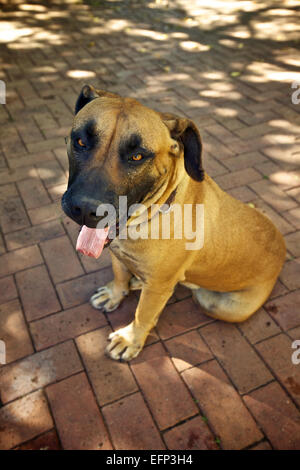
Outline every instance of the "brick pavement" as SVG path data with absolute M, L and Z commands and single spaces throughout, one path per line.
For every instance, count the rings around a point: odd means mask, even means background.
M 7 85 L 7 105 L 0 105 L 0 202 L 1 206 L 0 263 L 0 336 L 7 344 L 7 364 L 1 367 L 0 449 L 300 449 L 300 366 L 291 363 L 292 341 L 300 338 L 300 106 L 291 103 L 291 81 L 300 80 L 297 23 L 298 1 L 262 2 L 147 1 L 91 2 L 55 1 L 48 3 L 3 2 L 0 40 L 0 77 Z M 87 301 L 95 288 L 111 279 L 110 259 L 107 252 L 97 261 L 78 255 L 74 249 L 78 228 L 62 214 L 59 201 L 67 180 L 67 158 L 63 138 L 70 129 L 75 101 L 82 84 L 86 83 L 136 98 L 156 109 L 170 111 L 192 118 L 198 124 L 204 143 L 204 164 L 209 174 L 233 196 L 256 207 L 272 219 L 285 236 L 288 250 L 286 263 L 271 297 L 256 315 L 243 324 L 233 325 L 213 321 L 194 305 L 186 288 L 178 287 L 140 356 L 129 364 L 116 363 L 103 355 L 108 332 L 128 323 L 138 302 L 133 294 L 113 313 L 105 315 L 91 308 Z

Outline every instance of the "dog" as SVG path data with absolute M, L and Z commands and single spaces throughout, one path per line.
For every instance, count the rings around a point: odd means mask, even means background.
M 157 112 L 143 105 L 135 99 L 122 97 L 85 84 L 76 102 L 74 122 L 67 144 L 69 163 L 69 176 L 68 187 L 62 199 L 62 207 L 66 214 L 80 225 L 94 229 L 104 216 L 97 215 L 97 207 L 103 204 L 110 204 L 118 210 L 120 196 L 127 196 L 129 205 L 142 203 L 144 208 L 144 227 L 148 228 L 154 216 L 158 221 L 164 214 L 158 210 L 152 217 L 148 209 L 153 205 L 160 207 L 167 204 L 190 205 L 193 215 L 198 204 L 203 205 L 203 219 L 204 243 L 200 250 L 186 250 L 186 237 L 176 238 L 171 234 L 170 239 L 153 238 L 122 239 L 118 235 L 109 246 L 111 254 L 114 279 L 106 285 L 101 287 L 91 298 L 92 305 L 107 312 L 115 310 L 130 290 L 142 289 L 134 319 L 130 324 L 110 334 L 106 352 L 112 359 L 127 361 L 137 357 L 178 282 L 192 289 L 194 300 L 213 318 L 229 322 L 243 322 L 261 307 L 269 296 L 284 263 L 286 251 L 283 237 L 270 220 L 254 208 L 235 199 L 221 189 L 205 172 L 202 165 L 202 144 L 199 132 L 193 121 L 170 114 Z M 126 222 L 127 226 L 136 218 L 135 212 Z

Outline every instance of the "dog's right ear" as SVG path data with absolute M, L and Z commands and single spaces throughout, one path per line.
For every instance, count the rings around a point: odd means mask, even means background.
M 119 96 L 119 95 L 109 92 L 102 90 L 96 90 L 93 86 L 89 85 L 84 85 L 77 99 L 75 107 L 75 114 L 76 114 L 87 104 L 96 98 L 98 98 L 104 96 L 112 98 L 115 98 Z

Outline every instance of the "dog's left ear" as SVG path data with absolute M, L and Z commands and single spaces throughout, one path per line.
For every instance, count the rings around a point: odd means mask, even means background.
M 96 90 L 93 86 L 89 85 L 84 85 L 77 99 L 75 107 L 75 114 L 76 114 L 87 104 L 96 98 L 98 98 L 102 96 L 113 97 L 117 97 L 118 95 L 113 93 L 107 92 L 103 90 Z
M 166 114 L 160 114 L 163 121 L 168 128 L 173 139 L 181 142 L 184 148 L 184 161 L 185 169 L 191 178 L 197 181 L 202 181 L 204 178 L 204 171 L 202 165 L 202 141 L 198 130 L 194 122 L 188 119 L 178 117 L 171 114 Z
M 99 97 L 99 95 L 94 87 L 93 87 L 89 85 L 84 85 L 77 99 L 75 107 L 75 114 L 76 114 L 87 104 L 94 99 Z

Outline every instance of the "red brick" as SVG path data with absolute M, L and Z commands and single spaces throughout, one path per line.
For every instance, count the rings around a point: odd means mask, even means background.
M 80 229 L 79 225 L 65 215 L 64 217 L 63 215 L 63 224 L 67 232 L 68 233 L 74 247 L 76 247 L 76 244 Z
M 15 84 L 16 89 L 17 87 L 18 92 L 25 101 L 25 99 L 32 100 L 37 99 L 37 94 L 30 82 L 23 76 L 22 75 L 22 79 Z M 26 65 L 30 67 L 31 65 L 30 61 L 29 64 L 27 61 Z
M 277 279 L 276 283 L 269 297 L 269 299 L 273 299 L 287 293 L 288 291 L 284 285 Z
M 245 203 L 251 201 L 256 198 L 256 194 L 250 189 L 246 186 L 238 186 L 238 187 L 231 189 L 227 191 L 231 196 Z
M 190 298 L 178 302 L 170 305 L 165 308 L 161 316 L 157 325 L 157 331 L 162 339 L 166 339 L 213 321 L 211 318 L 204 314 L 199 306 Z
M 191 290 L 184 286 L 178 283 L 175 289 L 174 294 L 177 300 L 181 300 L 191 297 L 192 293 Z
M 91 389 L 85 374 L 81 373 L 79 374 L 47 387 L 47 394 L 60 438 L 64 450 L 111 450 L 112 448 L 105 426 Z M 67 399 L 62 399 L 62 397 L 67 397 Z
M 281 334 L 277 336 L 266 340 L 256 345 L 257 350 L 276 376 L 278 379 L 298 404 L 300 404 L 300 370 L 299 366 L 292 363 L 292 354 L 295 350 L 291 348 L 293 341 L 284 334 Z
M 263 441 L 258 444 L 250 448 L 249 450 L 272 450 L 272 448 L 268 442 L 267 441 Z
M 249 125 L 252 125 L 257 124 L 261 122 L 264 122 L 275 117 L 274 112 L 267 109 L 268 110 L 263 110 L 254 114 L 253 114 L 249 112 L 248 115 L 244 114 L 240 117 L 242 121 L 243 121 Z
M 256 199 L 251 202 L 253 203 L 256 209 L 257 209 L 271 220 L 281 233 L 284 235 L 293 231 L 294 227 L 275 210 L 274 210 L 267 204 L 262 200 L 260 199 Z
M 16 190 L 16 185 L 11 183 L 12 184 L 4 184 L 2 185 L 0 181 L 0 200 L 1 204 L 5 204 L 5 202 L 9 199 L 13 197 L 17 197 L 18 195 L 17 188 Z
M 253 348 L 249 344 L 234 325 L 218 321 L 199 330 L 201 335 L 205 340 L 238 389 L 240 393 L 244 393 L 259 386 L 266 383 L 272 379 L 272 376 L 264 364 L 260 359 Z
M 53 118 L 51 114 L 48 112 L 42 112 L 38 113 L 34 113 L 33 116 L 37 123 L 39 127 L 43 130 L 45 130 L 55 128 L 57 127 L 57 123 L 56 122 Z
M 298 188 L 289 189 L 291 190 L 286 191 L 286 193 L 288 196 L 293 198 L 300 203 L 300 187 L 296 187 Z
M 34 343 L 37 350 L 41 350 L 53 345 L 75 337 L 100 327 L 108 325 L 104 315 L 87 303 L 86 303 L 77 307 L 54 314 L 47 317 L 30 323 L 30 328 Z
M 65 184 L 65 191 L 67 188 L 67 179 L 65 174 L 59 164 L 56 160 L 52 160 L 48 161 L 42 162 L 36 165 L 39 176 L 43 181 L 46 188 L 60 184 Z
M 26 179 L 18 183 L 18 187 L 25 205 L 27 209 L 33 209 L 39 207 L 49 203 L 50 199 L 44 187 L 39 178 L 29 178 L 31 179 Z
M 46 138 L 48 139 L 48 138 L 52 139 L 54 137 L 58 138 L 60 143 L 61 141 L 61 137 L 64 137 L 63 138 L 69 134 L 70 130 L 70 125 L 59 125 L 59 127 L 53 127 L 48 129 L 44 129 L 43 132 Z M 64 144 L 64 142 L 61 143 L 64 145 L 64 147 L 60 147 L 53 150 L 55 154 L 59 151 L 64 150 L 65 155 L 67 156 L 66 146 Z M 71 102 L 70 105 L 73 109 L 74 102 L 76 102 L 77 96 L 78 96 L 75 92 L 74 95 L 72 103 Z M 64 99 L 68 96 L 70 92 L 66 92 L 66 90 L 64 90 L 63 97 Z M 59 85 L 59 82 L 62 86 L 61 91 L 62 93 L 63 86 L 61 81 L 57 80 L 55 80 L 55 84 Z
M 170 359 L 160 343 L 145 347 L 137 358 L 131 362 L 131 366 L 140 387 L 154 417 L 158 425 L 161 430 L 173 426 L 178 422 L 188 418 L 196 414 L 198 410 L 191 397 L 184 386 Z
M 164 433 L 164 438 L 168 449 L 173 450 L 218 450 L 219 448 L 212 433 L 211 432 L 201 416 L 198 416 Z
M 50 430 L 52 431 L 47 432 L 44 434 L 21 445 L 14 448 L 14 450 L 62 450 L 57 434 L 55 430 Z
M 5 181 L 5 183 L 12 183 L 20 181 L 25 179 L 32 178 L 38 178 L 37 172 L 35 168 L 32 167 L 32 165 L 28 165 L 30 166 L 25 166 L 20 168 L 12 169 L 7 169 L 0 171 L 0 181 Z
M 8 450 L 18 445 L 35 437 L 36 436 L 53 428 L 53 422 L 48 408 L 46 399 L 41 391 L 37 391 L 1 408 L 0 411 L 0 420 L 1 424 L 0 431 L 0 448 L 3 450 Z
M 229 170 L 233 171 L 240 170 L 252 167 L 257 164 L 265 161 L 267 158 L 257 151 L 253 152 L 251 152 L 238 155 L 234 157 L 224 160 L 224 164 Z
M 190 367 L 213 358 L 211 353 L 200 336 L 197 331 L 193 331 L 177 336 L 164 342 L 170 354 L 170 356 L 176 368 L 180 372 Z
M 288 289 L 292 290 L 300 288 L 300 258 L 299 258 L 285 263 L 281 272 L 280 277 L 281 280 Z
M 285 218 L 287 220 L 297 229 L 299 230 L 300 228 L 300 208 L 298 207 L 294 209 L 292 209 L 289 211 L 287 211 L 282 214 Z
M 48 193 L 49 193 L 52 200 L 53 201 L 61 200 L 62 197 L 66 190 L 66 183 L 65 183 L 57 185 L 53 186 L 52 186 L 48 189 Z
M 16 279 L 23 305 L 26 317 L 28 322 L 58 311 L 61 309 L 53 287 L 47 272 L 45 266 L 39 266 L 16 274 Z
M 69 168 L 68 156 L 67 153 L 65 145 L 64 147 L 62 147 L 54 149 L 54 153 L 57 159 L 66 172 L 68 172 Z
M 96 272 L 85 275 L 73 280 L 64 282 L 64 283 L 57 285 L 57 291 L 58 293 L 64 308 L 70 308 L 88 301 L 91 296 L 96 290 L 100 286 L 107 284 L 108 281 L 112 280 L 113 276 L 111 268 L 106 268 Z
M 229 173 L 225 175 L 219 176 L 215 178 L 216 183 L 224 190 L 226 190 L 243 185 L 245 185 L 261 179 L 261 175 L 257 171 L 252 168 L 245 169 Z
M 31 247 L 23 248 L 3 255 L 0 266 L 0 277 L 17 272 L 30 267 L 38 265 L 43 263 L 43 260 L 40 254 L 39 248 L 36 245 Z
M 225 142 L 229 142 L 234 139 L 234 135 L 228 130 L 224 128 L 221 124 L 215 124 L 211 126 L 207 126 L 205 130 L 210 134 L 219 139 L 220 141 Z
M 42 161 L 53 160 L 54 156 L 52 152 L 50 151 L 28 154 L 14 158 L 10 158 L 8 163 L 9 163 L 10 168 L 15 169 L 31 164 L 33 167 L 33 165 Z
M 158 431 L 154 424 L 151 416 L 140 393 L 135 393 L 116 402 L 110 405 L 103 407 L 102 411 L 108 426 L 114 447 L 118 450 L 159 450 L 165 448 Z
M 235 152 L 232 150 L 231 145 L 229 147 L 223 144 L 215 138 L 213 137 L 208 137 L 210 138 L 205 137 L 205 145 L 206 151 L 210 153 L 214 157 L 218 160 L 219 159 L 221 160 L 234 156 Z
M 17 297 L 18 297 L 14 280 L 12 276 L 8 276 L 8 277 L 0 279 L 0 304 L 2 304 L 8 301 Z
M 0 324 L 1 340 L 5 341 L 6 351 L 6 362 L 7 364 L 32 353 L 33 349 L 31 341 L 21 308 L 18 300 L 10 300 L 12 301 L 0 305 Z
M 14 250 L 24 246 L 35 244 L 39 243 L 45 240 L 51 239 L 61 235 L 65 234 L 62 224 L 58 221 L 51 221 L 44 224 L 26 228 L 6 235 L 5 239 L 7 244 L 8 250 Z
M 84 268 L 85 272 L 89 273 L 90 272 L 97 271 L 104 268 L 112 266 L 111 265 L 111 258 L 110 253 L 108 249 L 105 249 L 102 253 L 100 257 L 97 259 L 92 258 L 81 254 L 82 253 L 78 253 L 79 257 Z
M 114 311 L 109 313 L 109 321 L 114 331 L 127 325 L 133 321 L 138 303 L 139 294 L 137 291 L 129 294 L 129 296 L 124 299 L 121 303 L 119 307 Z M 158 341 L 159 339 L 156 328 L 153 328 L 148 336 L 145 344 L 148 345 Z
M 215 119 L 220 122 L 223 126 L 231 131 L 245 127 L 245 126 L 239 119 L 233 118 L 229 118 L 225 116 L 215 116 Z
M 259 136 L 266 134 L 268 134 L 272 131 L 274 131 L 274 128 L 267 123 L 260 123 L 260 124 L 244 127 L 246 128 L 236 130 L 235 133 L 240 137 L 243 139 L 249 139 L 253 138 L 255 139 Z
M 41 249 L 45 259 L 54 283 L 58 283 L 85 274 L 71 244 L 67 236 L 63 236 L 43 242 L 41 244 Z
M 269 161 L 271 160 L 265 158 L 265 161 L 262 163 L 256 164 L 255 167 L 265 178 L 269 178 L 271 182 L 277 183 L 277 182 L 282 184 L 283 182 L 282 180 L 280 181 L 276 181 L 277 175 L 281 176 L 280 175 L 282 172 L 282 168 L 278 165 L 272 161 Z M 284 185 L 282 185 L 280 189 L 285 189 Z
M 15 124 L 5 123 L 7 125 L 2 125 L 1 134 L 1 146 L 6 157 L 8 161 L 9 159 L 26 153 L 26 150 L 15 127 Z
M 117 309 L 109 314 L 109 321 L 111 325 L 114 330 L 118 330 L 120 328 L 127 325 L 134 319 L 134 315 L 138 304 L 138 300 L 132 291 L 127 298 L 125 298 Z
M 2 230 L 4 234 L 12 231 L 21 229 L 27 227 L 30 223 L 20 198 L 10 198 L 2 205 L 1 224 Z
M 268 161 L 254 167 L 263 174 L 261 175 L 267 176 L 271 182 L 279 186 L 281 190 L 285 191 L 291 188 L 300 184 L 299 171 L 286 171 L 278 165 L 273 162 Z
M 29 356 L 17 362 L 2 367 L 1 372 L 1 399 L 3 403 L 6 403 L 51 383 L 61 380 L 82 370 L 82 365 L 74 344 L 71 340 L 48 349 Z
M 1 255 L 6 252 L 6 250 L 4 244 L 3 238 L 0 232 L 0 253 Z
M 272 317 L 280 326 L 283 330 L 287 330 L 295 327 L 300 325 L 299 309 L 300 301 L 300 291 L 298 290 L 278 298 L 269 301 L 264 307 L 267 311 Z
M 280 333 L 280 329 L 267 312 L 261 307 L 257 312 L 246 321 L 239 324 L 238 327 L 253 345 L 254 344 L 260 341 L 276 334 Z
M 210 176 L 214 178 L 216 176 L 225 174 L 228 170 L 220 163 L 213 157 L 210 154 L 205 160 L 205 170 Z
M 95 331 L 88 333 L 76 338 L 76 342 L 92 385 L 99 404 L 101 406 L 114 401 L 133 392 L 137 391 L 137 386 L 129 367 L 128 364 L 114 361 L 109 358 L 105 355 L 105 351 L 108 336 L 111 332 L 111 328 L 102 328 Z
M 285 239 L 286 244 L 287 248 L 292 254 L 293 255 L 297 257 L 300 257 L 300 231 L 297 231 L 286 236 Z
M 263 180 L 256 182 L 250 184 L 251 189 L 253 189 L 264 201 L 272 206 L 276 210 L 280 212 L 288 210 L 293 208 L 298 205 L 294 200 L 290 198 L 276 185 L 267 180 L 263 179 Z
M 292 329 L 287 332 L 287 333 L 291 338 L 296 339 L 300 339 L 300 327 L 299 327 Z
M 49 139 L 38 142 L 30 143 L 27 144 L 27 148 L 29 153 L 36 153 L 51 150 L 53 150 L 60 146 L 63 142 L 63 140 L 59 141 L 61 140 L 57 138 L 51 138 L 53 139 Z M 70 124 L 71 126 L 71 121 Z
M 230 383 L 222 370 L 216 361 L 209 361 L 211 362 L 184 371 L 182 375 L 189 388 L 199 403 L 202 410 L 214 432 L 220 439 L 222 447 L 226 449 L 238 450 L 246 447 L 258 441 L 263 437 L 240 397 Z
M 47 205 L 28 210 L 28 214 L 30 218 L 33 225 L 41 224 L 45 222 L 63 217 L 63 212 L 61 206 L 60 201 L 58 201 L 51 204 L 47 204 Z
M 259 389 L 244 397 L 245 402 L 258 423 L 271 443 L 274 449 L 287 450 L 299 450 L 300 446 L 300 416 L 299 412 L 284 391 L 276 381 Z
M 287 190 L 294 187 L 298 187 L 300 184 L 300 173 L 299 168 L 293 169 L 289 167 L 287 167 L 284 172 L 284 169 L 279 169 L 281 170 L 276 173 L 275 171 L 270 177 L 271 181 L 272 181 L 277 184 L 280 185 L 281 189 L 286 190 Z

